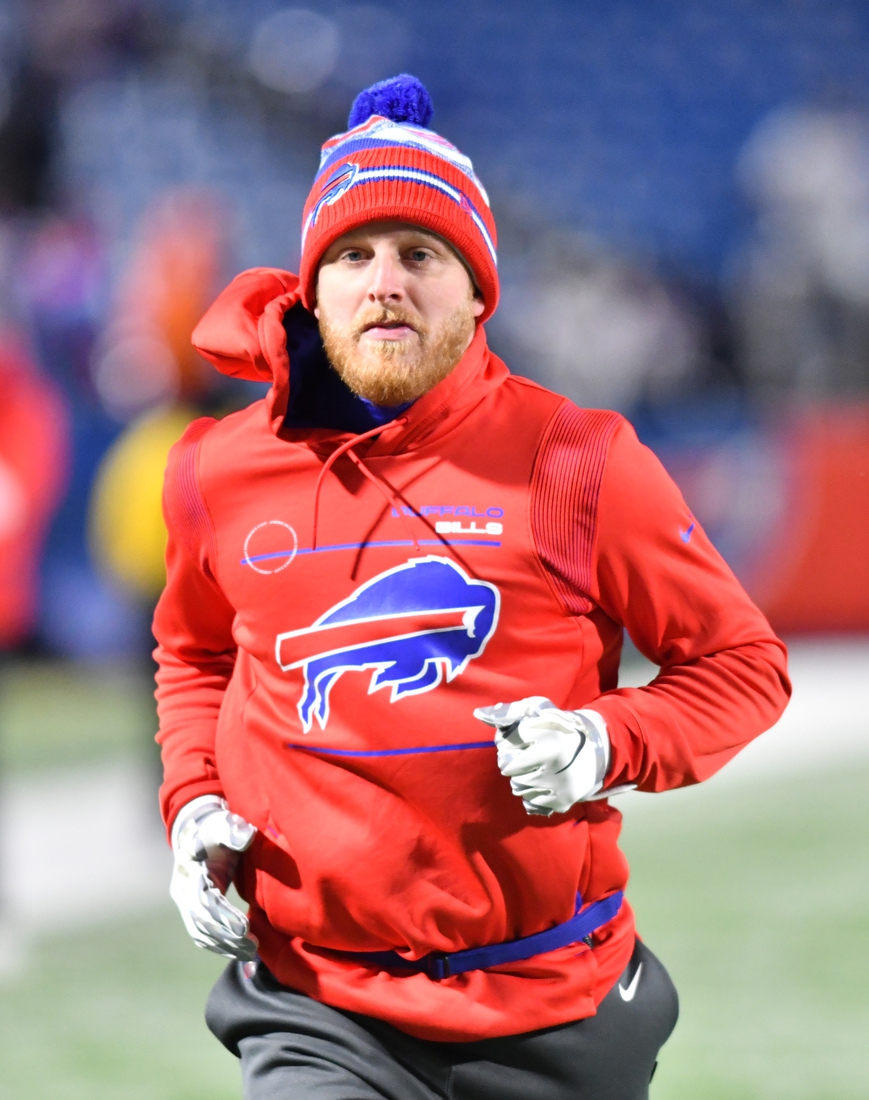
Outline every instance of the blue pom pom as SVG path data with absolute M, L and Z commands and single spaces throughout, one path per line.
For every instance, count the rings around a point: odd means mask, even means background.
M 433 108 L 429 94 L 424 85 L 412 75 L 404 73 L 395 77 L 378 82 L 359 93 L 352 106 L 347 127 L 351 129 L 365 122 L 375 113 L 397 122 L 407 122 L 427 128 L 433 114 Z

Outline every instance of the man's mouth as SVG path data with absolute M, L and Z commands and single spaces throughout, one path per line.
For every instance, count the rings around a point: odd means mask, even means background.
M 416 333 L 416 329 L 406 321 L 394 320 L 382 320 L 364 325 L 360 334 L 376 340 L 399 340 L 404 339 Z

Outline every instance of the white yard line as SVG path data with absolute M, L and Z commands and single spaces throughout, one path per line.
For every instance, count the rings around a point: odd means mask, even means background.
M 122 761 L 72 768 L 13 779 L 3 784 L 0 794 L 0 881 L 6 917 L 33 930 L 47 930 L 131 912 L 165 894 L 172 861 L 152 803 L 155 798 L 153 775 L 139 761 Z
M 0 787 L 0 881 L 5 919 L 18 929 L 45 931 L 136 912 L 166 899 L 171 860 L 153 808 L 155 779 L 147 767 L 135 761 L 116 762 L 10 779 Z M 791 669 L 795 687 L 793 702 L 779 723 L 740 754 L 713 782 L 735 782 L 811 768 L 828 771 L 869 755 L 869 641 L 825 643 L 799 643 L 792 648 Z M 654 667 L 634 665 L 622 682 L 645 683 Z M 629 795 L 619 798 L 619 807 L 630 810 L 656 800 Z

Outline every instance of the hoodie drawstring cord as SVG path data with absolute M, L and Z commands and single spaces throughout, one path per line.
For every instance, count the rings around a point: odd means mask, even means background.
M 387 427 L 406 423 L 406 417 L 401 417 L 385 425 L 376 427 L 353 437 L 336 448 L 326 459 L 317 480 L 314 493 L 312 543 L 312 549 L 316 551 L 317 541 L 320 497 L 322 484 L 326 474 L 340 457 L 345 453 L 358 469 L 382 494 L 401 520 L 410 536 L 416 553 L 421 553 L 421 547 L 414 528 L 408 519 L 407 510 L 416 518 L 421 521 L 444 547 L 470 575 L 476 575 L 461 553 L 437 529 L 426 516 L 422 515 L 396 490 L 385 480 L 368 468 L 364 461 L 353 449 L 357 444 L 381 433 Z
M 383 495 L 402 521 L 412 540 L 416 553 L 421 552 L 420 544 L 413 528 L 404 512 L 402 503 L 398 497 L 385 480 L 380 478 L 366 466 L 364 462 L 352 449 L 348 449 L 347 455 L 365 477 L 375 485 Z
M 381 433 L 387 428 L 395 424 L 406 424 L 406 418 L 402 417 L 385 425 L 381 425 L 353 437 L 335 449 L 327 458 L 321 470 L 316 483 L 314 492 L 312 546 L 313 551 L 317 548 L 317 543 L 319 508 L 321 489 L 324 477 L 341 455 L 350 452 L 352 448 L 370 438 Z M 390 493 L 386 486 L 382 486 L 376 476 L 363 465 L 361 460 L 353 452 L 352 457 L 354 462 L 366 476 L 374 481 L 385 495 Z M 413 541 L 418 551 L 419 545 L 415 535 Z M 388 496 L 391 504 L 393 503 L 392 496 Z M 399 509 L 399 513 L 403 518 L 403 512 Z

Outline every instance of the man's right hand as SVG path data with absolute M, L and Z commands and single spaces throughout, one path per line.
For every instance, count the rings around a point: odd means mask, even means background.
M 259 944 L 250 933 L 248 918 L 231 904 L 224 896 L 238 864 L 241 853 L 249 847 L 256 832 L 255 827 L 230 811 L 225 800 L 215 795 L 206 795 L 191 801 L 180 810 L 173 825 L 171 839 L 175 861 L 169 893 L 178 907 L 188 932 L 198 945 L 219 954 L 243 961 L 253 961 Z

